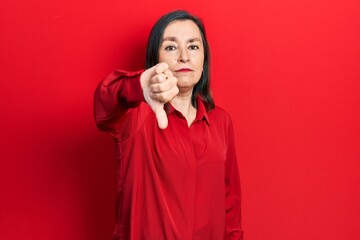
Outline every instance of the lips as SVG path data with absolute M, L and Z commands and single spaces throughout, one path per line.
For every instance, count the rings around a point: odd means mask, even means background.
M 194 70 L 187 68 L 182 68 L 175 71 L 176 72 L 191 72 Z

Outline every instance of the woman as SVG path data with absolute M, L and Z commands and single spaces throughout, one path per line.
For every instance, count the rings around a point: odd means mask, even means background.
M 229 115 L 222 109 L 214 105 L 209 88 L 209 50 L 204 27 L 199 19 L 184 11 L 174 11 L 165 15 L 156 22 L 150 34 L 147 49 L 147 69 L 135 72 L 115 71 L 100 83 L 95 93 L 95 119 L 99 129 L 114 137 L 116 149 L 118 185 L 117 204 L 117 222 L 113 239 L 136 240 L 203 240 L 242 239 L 242 232 L 240 226 L 240 187 L 232 124 Z

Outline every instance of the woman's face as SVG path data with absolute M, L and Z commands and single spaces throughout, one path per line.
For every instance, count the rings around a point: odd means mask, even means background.
M 159 51 L 159 62 L 166 62 L 176 78 L 178 79 L 178 86 L 180 91 L 187 91 L 192 90 L 195 84 L 199 81 L 202 74 L 204 61 L 204 49 L 200 30 L 194 22 L 190 20 L 185 20 L 181 21 L 177 20 L 178 21 L 171 22 L 165 29 Z

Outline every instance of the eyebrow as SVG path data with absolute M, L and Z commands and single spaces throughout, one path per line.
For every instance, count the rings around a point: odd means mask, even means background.
M 167 41 L 171 41 L 176 42 L 177 40 L 177 38 L 173 36 L 169 36 L 171 37 L 166 37 L 162 39 L 162 42 Z M 197 41 L 201 42 L 201 39 L 199 38 L 192 38 L 186 41 L 189 43 L 195 42 Z

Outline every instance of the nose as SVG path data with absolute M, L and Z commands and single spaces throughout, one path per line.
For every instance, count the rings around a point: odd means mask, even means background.
M 178 60 L 179 62 L 184 63 L 189 62 L 189 56 L 186 48 L 182 48 L 180 51 L 180 54 Z

